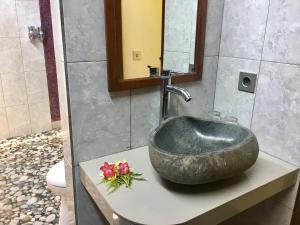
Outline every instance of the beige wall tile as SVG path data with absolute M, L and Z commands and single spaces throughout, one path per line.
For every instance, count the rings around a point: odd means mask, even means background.
M 5 105 L 3 93 L 2 82 L 1 74 L 0 76 L 0 107 L 6 106 Z
M 1 0 L 0 9 L 0 37 L 18 37 L 19 35 L 18 31 L 17 16 L 16 12 L 15 1 L 11 0 Z
M 52 128 L 50 112 L 49 101 L 47 101 L 45 100 L 44 102 L 31 105 L 29 105 L 29 106 L 31 125 L 32 132 L 34 133 L 51 130 Z
M 43 46 L 42 42 L 37 41 L 33 42 L 32 42 L 27 38 L 21 38 L 21 43 L 22 53 L 23 57 L 24 71 L 40 71 L 45 70 L 45 63 Z
M 56 61 L 57 75 L 58 81 L 59 101 L 60 107 L 61 125 L 63 142 L 64 150 L 64 159 L 70 163 L 68 164 L 72 164 L 72 155 L 70 141 L 69 125 L 68 106 L 67 100 L 66 85 L 65 72 L 64 63 L 60 61 Z
M 9 137 L 9 130 L 7 120 L 6 112 L 4 107 L 0 107 L 0 139 L 4 139 Z
M 57 73 L 58 85 L 59 98 L 60 108 L 61 123 L 62 129 L 67 130 L 69 129 L 68 123 L 69 125 L 68 111 L 67 94 L 65 74 L 65 70 L 64 63 L 60 61 L 57 61 L 56 64 Z
M 1 0 L 0 5 L 0 123 L 0 138 L 10 137 L 27 134 L 31 133 L 31 126 L 33 131 L 37 132 L 51 129 L 51 123 L 49 105 L 47 81 L 45 68 L 43 45 L 40 41 L 30 42 L 27 36 L 27 30 L 28 26 L 40 26 L 40 21 L 39 0 Z M 32 125 L 30 123 L 30 114 L 34 122 Z M 23 70 L 28 71 L 24 74 Z
M 15 72 L 19 72 L 23 71 L 22 58 L 20 43 L 19 38 L 0 38 L 0 73 Z
M 25 77 L 27 89 L 28 99 L 28 103 L 31 104 L 39 103 L 44 102 L 48 102 L 49 97 L 48 94 L 47 78 L 46 71 L 36 71 L 32 72 L 25 72 Z
M 12 137 L 16 136 L 25 135 L 31 133 L 30 122 L 30 118 L 29 114 L 28 105 L 18 105 L 20 106 L 7 107 L 6 112 L 7 110 L 7 115 L 9 128 L 10 134 Z
M 61 22 L 60 9 L 59 0 L 50 0 L 51 8 L 52 24 L 53 32 L 54 46 L 55 52 L 55 56 L 56 60 L 64 61 L 63 47 L 62 38 Z
M 41 22 L 40 21 L 39 0 L 29 0 L 27 1 L 16 1 L 17 14 L 18 18 L 18 24 L 20 35 L 20 37 L 27 37 L 27 30 L 28 26 L 40 26 Z
M 3 94 L 6 107 L 7 106 L 14 106 L 23 104 L 27 104 L 27 100 L 26 85 L 24 75 L 23 73 L 6 73 L 1 76 L 3 89 Z

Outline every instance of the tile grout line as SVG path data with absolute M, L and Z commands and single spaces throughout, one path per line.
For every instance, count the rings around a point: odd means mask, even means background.
M 27 84 L 25 76 L 24 66 L 23 53 L 21 40 L 20 29 L 19 17 L 17 7 L 17 1 L 15 0 L 15 5 L 16 15 L 18 30 L 19 38 L 18 36 L 20 46 L 20 50 L 22 63 L 22 70 L 25 86 L 26 91 L 27 107 L 29 118 L 28 117 L 29 121 L 30 133 L 32 133 L 33 129 L 32 131 L 31 116 L 29 106 L 29 101 L 28 94 L 27 89 L 28 91 Z
M 6 118 L 7 125 L 9 137 L 8 138 L 12 136 L 13 136 L 11 130 L 8 119 L 8 117 L 7 108 L 10 106 L 7 106 L 4 95 L 3 83 L 2 81 L 3 73 L 0 74 L 1 76 L 1 81 L 0 79 L 1 83 L 2 95 L 3 96 L 4 106 Z M 20 42 L 20 38 L 18 22 L 17 12 L 16 1 L 14 3 L 15 13 L 15 15 L 17 20 L 17 24 L 18 36 L 12 37 L 0 37 L 2 38 L 9 39 L 13 38 L 14 39 L 18 39 Z M 21 44 L 20 46 L 20 51 L 21 49 Z M 23 65 L 23 62 L 22 63 Z
M 268 60 L 260 60 L 263 62 L 272 63 L 276 64 L 280 64 L 294 66 L 300 66 L 300 63 L 289 63 L 276 61 Z
M 253 102 L 251 117 L 250 122 L 250 128 L 252 131 L 253 123 L 253 119 L 254 115 L 255 107 L 256 100 L 259 81 L 261 71 L 262 67 L 262 65 L 263 59 L 262 61 L 264 49 L 266 38 L 267 31 L 269 18 L 270 8 L 271 3 L 270 1 L 272 0 L 268 0 L 268 8 L 266 22 L 265 26 L 264 37 L 262 45 L 261 55 L 260 57 L 259 68 L 256 81 L 256 87 L 255 94 Z
M 217 82 L 219 70 L 220 58 L 221 44 L 223 32 L 224 19 L 224 15 L 225 9 L 226 0 L 224 0 L 224 3 L 222 9 L 223 14 L 222 15 L 222 19 L 221 23 L 222 23 L 221 29 L 220 36 L 219 48 L 218 53 L 216 73 L 215 84 L 215 88 L 213 100 L 213 109 L 211 110 L 215 110 L 216 93 L 217 91 Z
M 292 63 L 279 61 L 267 60 L 263 60 L 263 59 L 261 60 L 257 59 L 240 57 L 232 56 L 219 55 L 219 57 L 226 58 L 238 59 L 243 60 L 256 61 L 260 61 L 270 63 L 281 64 L 295 66 L 300 66 L 300 62 L 298 63 Z
M 4 137 L 7 138 L 9 138 L 11 135 L 10 129 L 9 128 L 7 112 L 7 108 L 4 96 L 4 91 L 3 87 L 2 78 L 3 74 L 1 72 L 0 74 L 0 83 L 2 94 L 2 96 L 4 104 L 3 108 L 4 108 L 6 120 L 8 132 L 8 137 Z
M 75 225 L 78 225 L 78 204 L 76 196 L 77 196 L 78 192 L 76 185 L 77 179 L 75 172 L 76 165 L 75 161 L 74 148 L 73 131 L 73 127 L 71 121 L 72 120 L 71 103 L 69 92 L 70 89 L 69 84 L 68 69 L 68 65 L 67 60 L 68 62 L 67 53 L 66 41 L 65 32 L 65 26 L 64 7 L 64 3 L 60 0 L 58 1 L 59 5 L 59 9 L 61 29 L 61 37 L 62 41 L 63 55 L 64 61 L 62 61 L 63 65 L 64 74 L 65 80 L 66 101 L 67 105 L 67 109 L 68 119 L 67 123 L 69 127 L 69 134 L 67 135 L 70 141 L 70 145 L 71 163 L 71 174 L 72 180 L 73 202 L 73 207 L 74 211 Z

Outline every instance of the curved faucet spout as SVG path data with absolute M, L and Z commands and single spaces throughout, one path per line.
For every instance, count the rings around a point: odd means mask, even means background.
M 167 85 L 166 87 L 166 91 L 169 92 L 182 96 L 186 102 L 189 102 L 192 98 L 189 92 L 186 90 L 180 87 L 175 86 L 171 85 Z
M 167 75 L 160 77 L 162 78 L 161 99 L 160 121 L 160 123 L 167 119 L 169 116 L 169 93 L 173 93 L 181 96 L 187 102 L 189 102 L 192 98 L 189 92 L 183 88 L 171 85 L 171 78 L 170 71 L 165 71 Z

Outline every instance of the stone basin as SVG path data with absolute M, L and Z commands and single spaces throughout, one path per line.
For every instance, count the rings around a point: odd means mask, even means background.
M 152 165 L 161 177 L 173 182 L 181 184 L 188 184 L 190 185 L 208 183 L 232 177 L 240 174 L 252 166 L 258 158 L 259 148 L 257 140 L 255 136 L 250 130 L 239 125 L 220 121 L 212 121 L 186 116 L 169 118 L 150 134 L 149 141 L 149 154 Z

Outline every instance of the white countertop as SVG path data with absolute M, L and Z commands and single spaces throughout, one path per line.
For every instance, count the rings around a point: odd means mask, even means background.
M 213 225 L 221 222 L 289 187 L 296 183 L 299 168 L 261 152 L 255 165 L 242 175 L 235 178 L 210 184 L 195 186 L 176 185 L 162 180 L 152 167 L 148 154 L 148 147 L 143 147 L 137 149 L 131 150 L 81 163 L 80 164 L 80 177 L 83 184 L 99 208 L 111 224 L 119 224 L 119 221 L 113 219 L 113 213 L 133 223 L 139 224 L 156 225 L 193 224 Z M 135 172 L 140 172 L 147 181 L 134 181 L 130 190 L 124 187 L 109 195 L 104 184 L 99 184 L 100 178 L 99 176 L 100 172 L 99 168 L 105 161 L 110 162 L 114 162 L 120 160 L 127 160 Z

